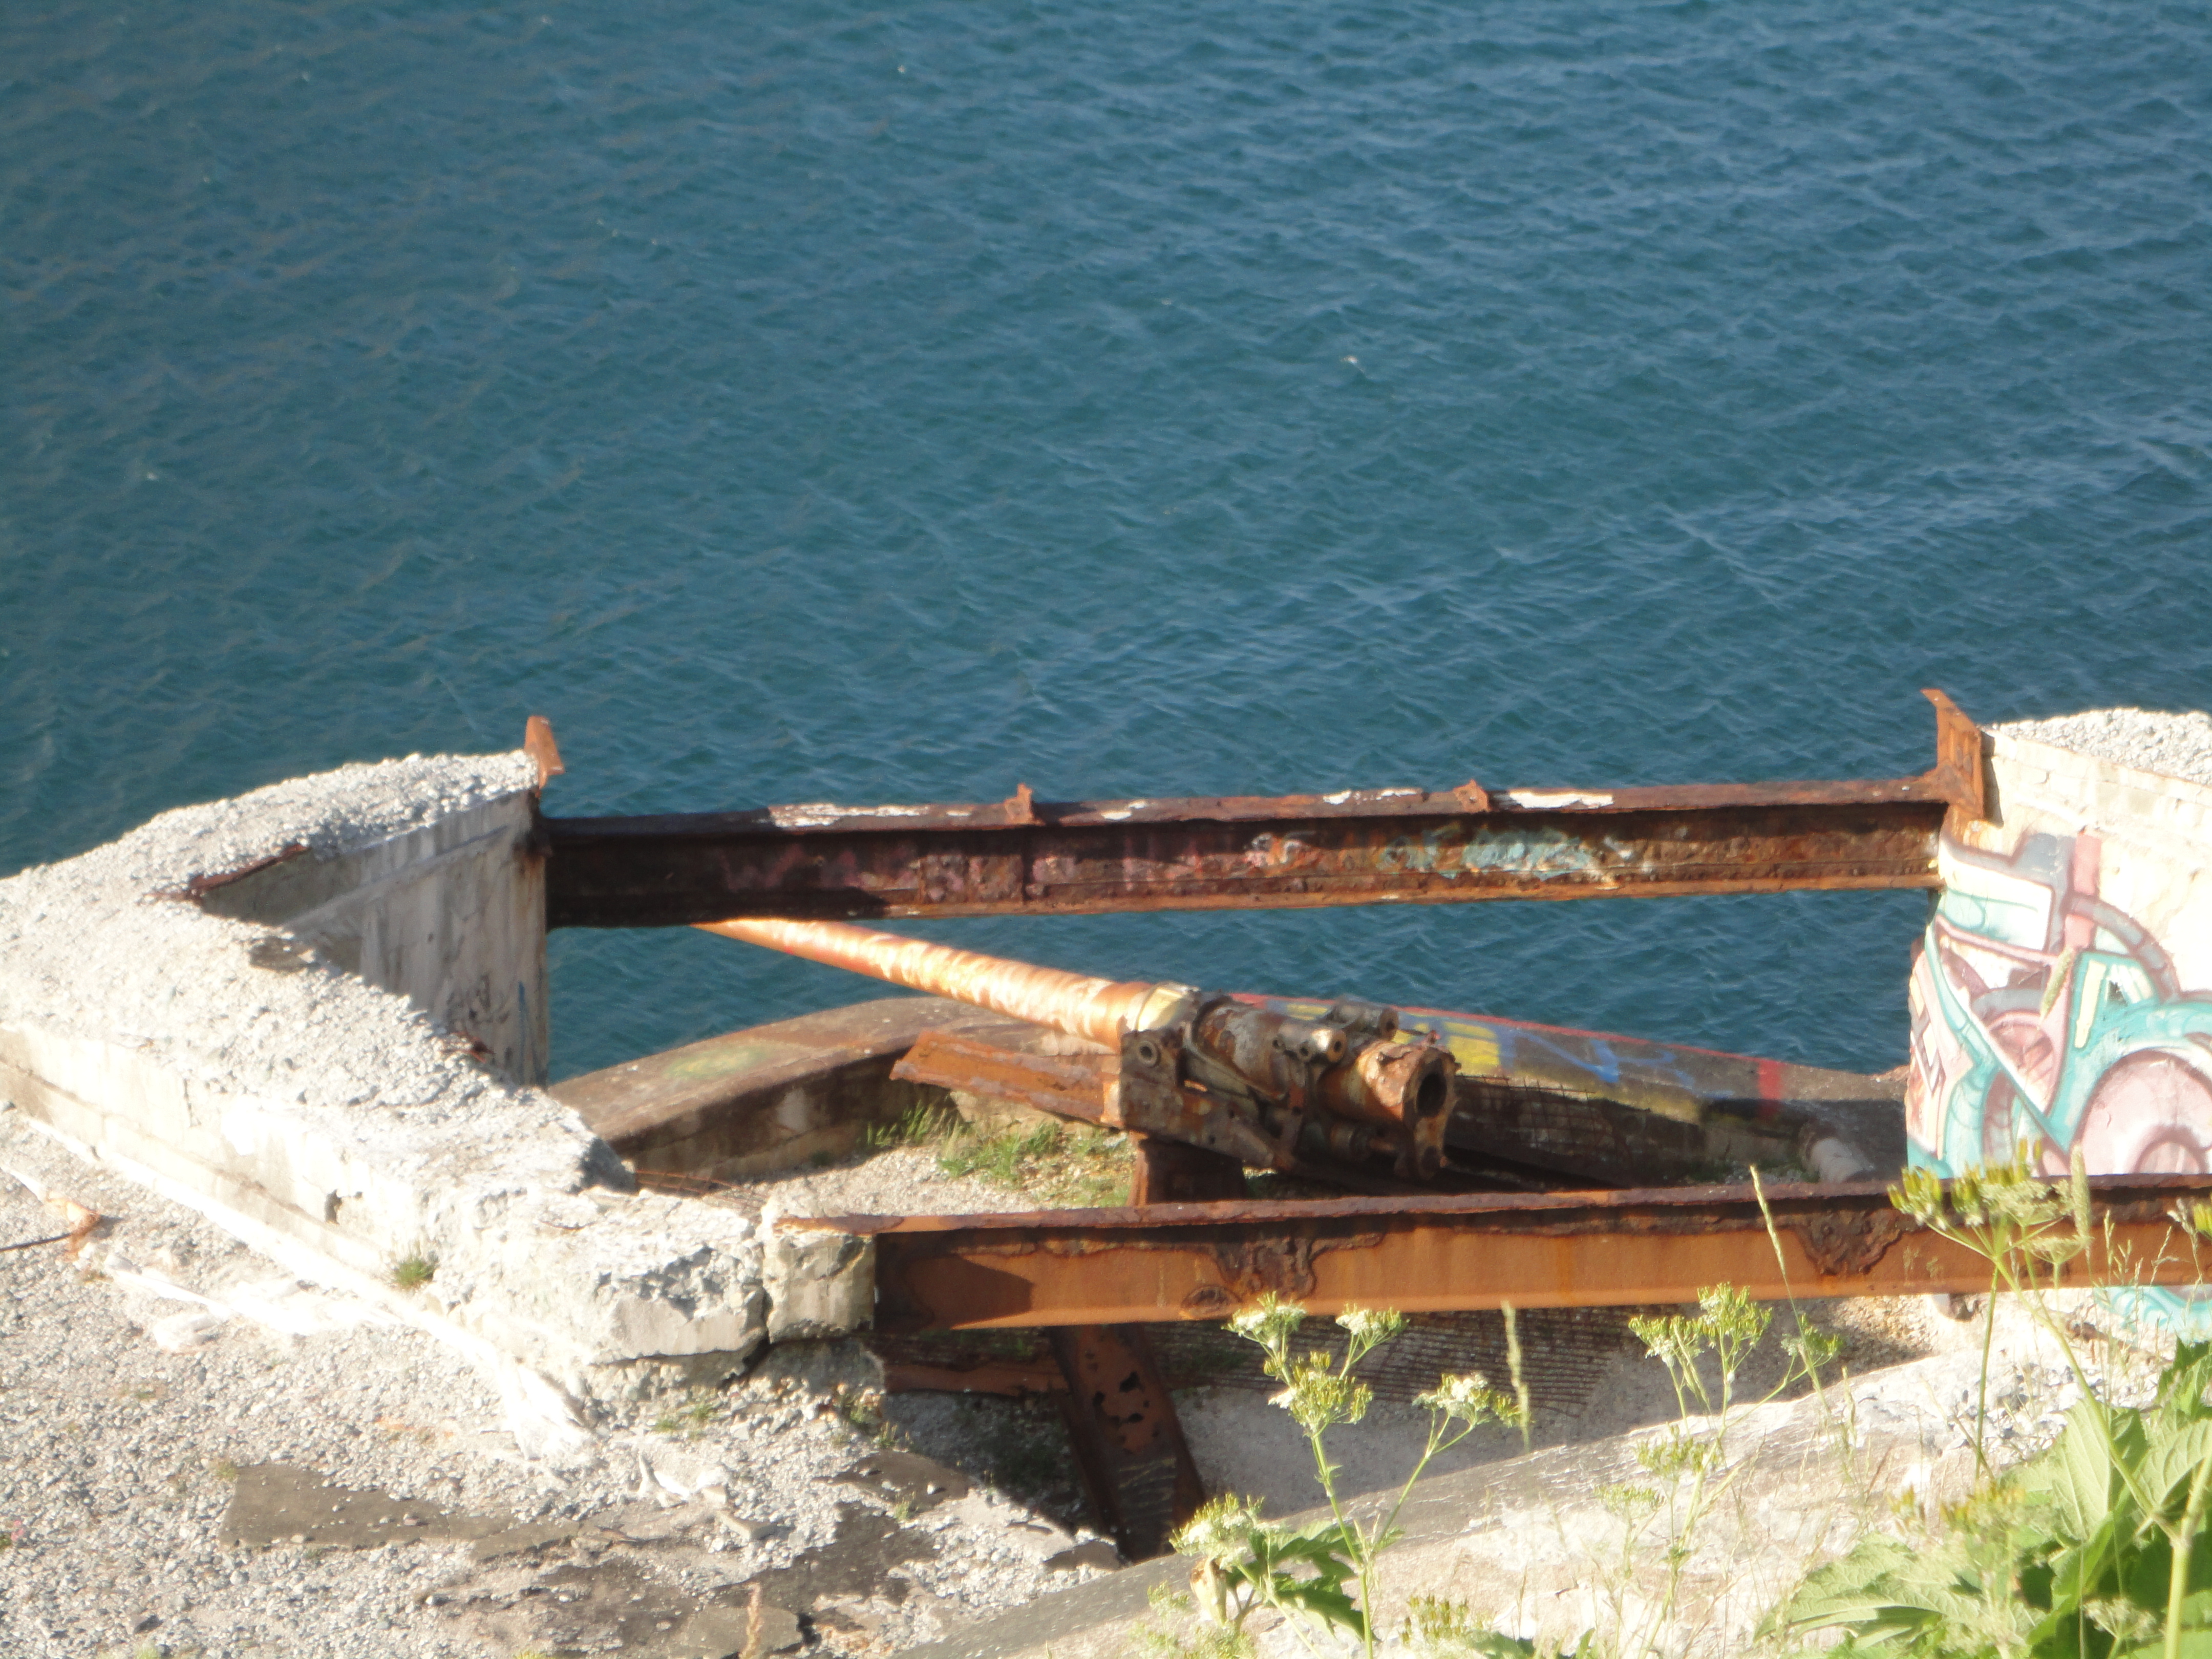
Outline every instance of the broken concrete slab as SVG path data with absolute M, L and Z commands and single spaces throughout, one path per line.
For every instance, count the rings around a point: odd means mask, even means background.
M 838 1504 L 836 1530 L 830 1542 L 803 1552 L 788 1565 L 762 1574 L 757 1580 L 769 1602 L 808 1613 L 824 1599 L 880 1597 L 895 1603 L 904 1600 L 911 1587 L 894 1571 L 902 1563 L 935 1557 L 937 1542 L 925 1533 L 908 1528 L 895 1518 L 854 1504 Z
M 699 1596 L 657 1577 L 641 1559 L 611 1554 L 597 1561 L 568 1560 L 544 1571 L 454 1582 L 423 1598 L 428 1604 L 469 1628 L 479 1640 L 500 1652 L 584 1653 L 617 1650 L 637 1659 L 735 1659 L 749 1651 L 756 1656 L 793 1650 L 804 1643 L 800 1620 L 790 1610 L 763 1598 L 755 1609 L 749 1584 L 728 1585 Z
M 394 1542 L 482 1540 L 507 1532 L 515 1526 L 512 1517 L 467 1515 L 425 1500 L 400 1498 L 377 1489 L 353 1489 L 333 1484 L 313 1470 L 273 1462 L 240 1468 L 219 1537 L 226 1544 L 254 1549 L 289 1543 L 330 1548 L 374 1548 Z M 572 1526 L 562 1535 L 574 1535 Z
M 763 1237 L 763 1282 L 769 1305 L 766 1332 L 771 1342 L 786 1343 L 832 1340 L 866 1328 L 872 1322 L 875 1294 L 873 1241 L 858 1235 L 777 1227 L 771 1219 Z
M 499 1571 L 495 1577 L 453 1581 L 434 1594 L 433 1605 L 448 1606 L 508 1647 L 544 1650 L 613 1645 L 660 1659 L 728 1659 L 750 1648 L 757 1654 L 782 1651 L 800 1645 L 800 1626 L 795 1613 L 763 1598 L 756 1613 L 744 1585 L 701 1598 L 667 1583 L 623 1554 Z M 433 1502 L 336 1485 L 312 1469 L 266 1462 L 240 1468 L 221 1534 L 224 1544 L 254 1549 L 291 1544 L 313 1549 L 371 1549 L 395 1544 L 467 1541 L 472 1560 L 489 1565 L 579 1542 L 599 1549 L 648 1542 L 621 1530 L 585 1522 L 516 1522 L 510 1517 L 460 1512 Z M 713 1523 L 713 1513 L 703 1509 L 688 1518 Z
M 870 1454 L 839 1475 L 841 1483 L 856 1486 L 895 1506 L 903 1505 L 909 1513 L 917 1514 L 967 1496 L 972 1486 L 965 1474 L 933 1460 L 909 1452 L 883 1449 Z
M 1570 1650 L 1585 1629 L 1608 1641 L 1609 1595 L 1648 1612 L 1679 1593 L 1674 1621 L 1644 1633 L 1665 1651 L 1719 1656 L 1749 1650 L 1757 1623 L 1814 1565 L 1847 1549 L 1863 1529 L 1896 1527 L 1963 1498 L 1976 1477 L 1972 1437 L 1982 1364 L 1978 1329 L 1967 1329 L 1932 1356 L 1829 1382 L 1826 1391 L 1740 1407 L 1729 1421 L 1723 1502 L 1691 1534 L 1674 1589 L 1668 1590 L 1670 1556 L 1662 1531 L 1624 1540 L 1638 1513 L 1622 1498 L 1660 1484 L 1645 1459 L 1679 1431 L 1710 1435 L 1712 1419 L 1658 1422 L 1627 1432 L 1543 1449 L 1423 1480 L 1396 1517 L 1403 1534 L 1383 1556 L 1379 1625 L 1401 1629 L 1410 1596 L 1430 1595 L 1461 1604 L 1475 1623 L 1534 1639 L 1538 1651 Z M 1130 1651 L 1153 1612 L 1152 1592 L 1187 1587 L 1191 1561 L 1169 1555 L 1000 1613 L 906 1651 L 902 1659 L 1101 1659 Z M 2054 1435 L 2076 1382 L 2054 1342 L 2023 1309 L 2002 1309 L 1990 1386 L 1991 1444 L 2015 1458 Z M 2146 1389 L 2154 1368 L 2113 1344 L 2099 1359 L 2118 1376 L 2133 1364 Z M 1347 1500 L 1352 1515 L 1372 1524 L 1393 1495 L 1387 1488 Z M 1283 1659 L 1302 1650 L 1288 1632 L 1259 1644 L 1262 1659 Z M 1273 1517 L 1293 1528 L 1328 1517 L 1318 1508 Z M 1290 1455 L 1304 1455 L 1287 1421 L 1281 1429 Z
M 1119 1554 L 1111 1543 L 1103 1540 L 1093 1540 L 1055 1553 L 1048 1558 L 1045 1564 L 1051 1570 L 1070 1571 L 1088 1568 L 1106 1571 L 1117 1571 L 1122 1565 Z

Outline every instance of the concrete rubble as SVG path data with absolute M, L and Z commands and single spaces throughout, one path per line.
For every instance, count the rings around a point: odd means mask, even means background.
M 2007 722 L 1985 728 L 1993 735 L 2066 751 L 2128 769 L 2212 787 L 2212 715 L 2201 711 L 2171 712 L 2123 708 L 2090 711 L 2046 719 Z

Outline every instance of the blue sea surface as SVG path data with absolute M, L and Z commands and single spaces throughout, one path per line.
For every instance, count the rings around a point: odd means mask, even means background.
M 843 802 L 1267 792 L 1401 784 L 1583 785 L 1900 775 L 1932 762 L 1931 684 L 1986 721 L 2120 703 L 2190 708 L 2212 702 L 2212 8 L 2140 3 L 1158 3 L 456 5 L 134 2 L 0 7 L 0 872 L 80 852 L 166 808 L 359 758 L 514 746 L 531 712 L 551 716 L 568 763 L 546 807 L 571 815 Z M 934 937 L 1108 975 L 1462 1007 L 1872 1069 L 1903 1058 L 1905 971 L 1921 896 L 1844 895 L 939 923 Z M 554 936 L 556 1075 L 863 994 L 864 982 L 682 930 Z

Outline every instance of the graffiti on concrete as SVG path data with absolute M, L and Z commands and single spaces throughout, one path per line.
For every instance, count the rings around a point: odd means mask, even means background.
M 2078 1146 L 2090 1172 L 2212 1172 L 2212 993 L 2182 988 L 2168 951 L 2136 920 L 2099 897 L 2100 842 L 2097 836 L 2028 832 L 2008 856 L 1944 840 L 1945 887 L 1917 950 L 1910 982 L 1912 1062 L 1906 1088 L 1907 1129 L 1912 1162 L 1945 1174 L 2009 1159 L 2024 1141 L 2035 1167 L 2060 1175 Z

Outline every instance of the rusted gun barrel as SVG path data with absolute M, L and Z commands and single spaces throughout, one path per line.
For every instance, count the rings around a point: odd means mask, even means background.
M 1117 1048 L 1124 1030 L 1142 1030 L 1174 1018 L 1176 1005 L 1189 994 L 1186 988 L 1137 981 L 1110 981 L 845 924 L 765 918 L 696 924 L 703 930 L 966 1003 Z
M 1121 1066 L 1107 1089 L 1123 1126 L 1206 1147 L 1262 1167 L 1311 1169 L 1315 1162 L 1352 1166 L 1386 1158 L 1401 1178 L 1429 1181 L 1440 1169 L 1455 1062 L 1440 1043 L 1399 1042 L 1396 1011 L 1369 1003 L 1338 1002 L 1317 1020 L 1303 1019 L 1174 983 L 1105 981 L 836 922 L 744 918 L 697 925 L 707 931 L 967 1003 L 1089 1040 L 1119 1052 Z

